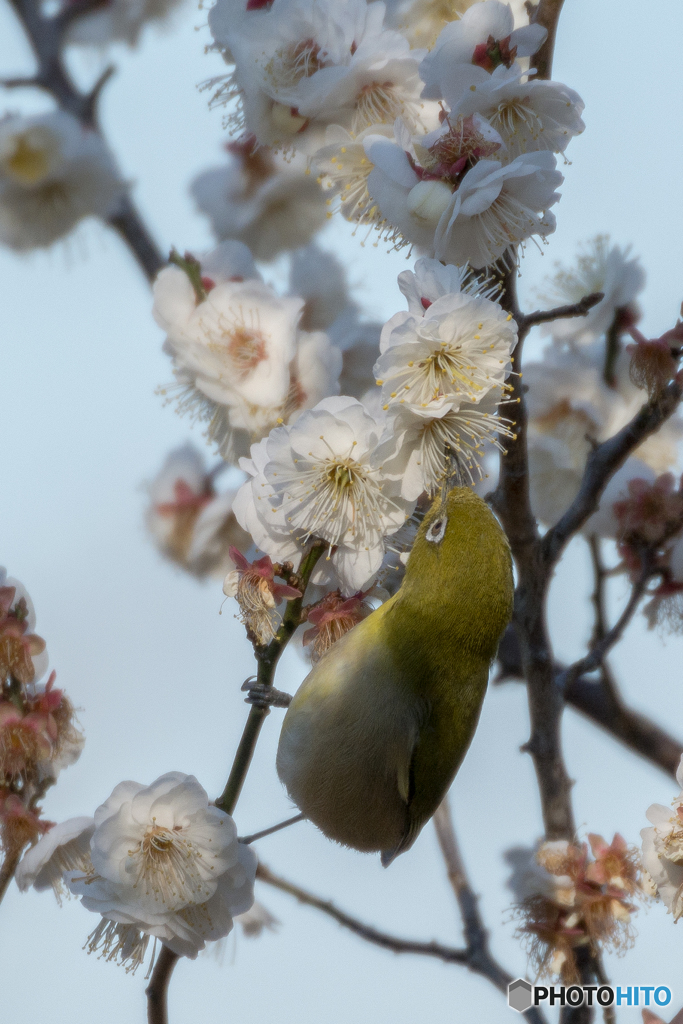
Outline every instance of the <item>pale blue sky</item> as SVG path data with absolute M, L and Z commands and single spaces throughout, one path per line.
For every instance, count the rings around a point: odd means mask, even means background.
M 144 534 L 142 482 L 153 474 L 170 446 L 202 434 L 162 405 L 154 389 L 171 378 L 160 332 L 150 316 L 150 290 L 118 240 L 103 227 L 89 223 L 65 244 L 24 259 L 0 251 L 2 444 L 0 448 L 0 561 L 29 587 L 59 681 L 79 707 L 87 736 L 85 752 L 48 796 L 45 813 L 54 820 L 90 813 L 124 777 L 148 783 L 168 769 L 194 773 L 213 796 L 221 791 L 246 714 L 239 687 L 252 668 L 250 650 L 222 597 L 219 583 L 200 585 L 161 561 Z M 522 293 L 529 296 L 556 259 L 569 260 L 578 242 L 604 230 L 639 253 L 648 272 L 643 329 L 653 334 L 673 325 L 683 297 L 680 78 L 671 41 L 683 38 L 683 6 L 676 0 L 647 5 L 633 0 L 568 0 L 560 25 L 555 73 L 585 97 L 587 131 L 571 145 L 556 233 L 542 258 L 532 248 L 523 264 Z M 479 1020 L 499 1024 L 514 1020 L 497 991 L 462 969 L 376 950 L 280 894 L 263 888 L 258 895 L 283 923 L 278 934 L 253 942 L 231 938 L 222 967 L 209 957 L 181 963 L 172 982 L 171 1023 L 206 1021 L 391 1024 Z M 208 248 L 211 239 L 186 190 L 190 177 L 221 159 L 221 112 L 210 113 L 195 84 L 222 70 L 217 56 L 204 54 L 206 13 L 187 5 L 164 33 L 148 29 L 138 51 L 115 50 L 118 73 L 105 90 L 102 120 L 148 221 L 163 247 Z M 85 955 L 80 948 L 97 921 L 74 901 L 59 909 L 48 894 L 22 896 L 13 888 L 0 910 L 3 1019 L 29 1024 L 46 1016 L 56 1024 L 144 1022 L 144 979 Z M 541 823 L 531 761 L 519 751 L 528 730 L 524 690 L 512 684 L 488 694 L 480 727 L 451 795 L 467 864 L 500 960 L 512 972 L 523 972 L 525 962 L 506 921 L 504 848 L 536 839 Z M 385 872 L 377 859 L 336 848 L 305 823 L 258 844 L 264 863 L 378 926 L 406 935 L 460 944 L 460 927 L 430 826 L 411 851 Z M 581 829 L 637 840 L 648 803 L 672 799 L 674 785 L 570 712 L 565 718 L 565 746 Z M 638 621 L 614 658 L 630 702 L 683 736 L 682 640 L 647 634 Z M 609 974 L 619 984 L 670 984 L 677 1008 L 683 1005 L 683 931 L 657 906 L 638 916 L 639 943 L 624 959 L 608 961 Z M 343 257 L 369 313 L 385 319 L 404 305 L 394 280 L 406 259 L 352 239 L 346 226 L 335 221 L 322 243 Z M 242 834 L 286 817 L 291 808 L 273 770 L 280 712 L 270 715 L 235 818 Z M 578 541 L 565 558 L 552 593 L 550 619 L 559 657 L 576 657 L 588 634 L 582 602 L 588 587 L 585 551 Z M 29 55 L 6 5 L 0 9 L 0 75 L 26 72 Z M 293 651 L 284 657 L 277 685 L 292 691 L 306 670 Z M 5 93 L 6 110 L 35 109 L 45 98 Z M 101 62 L 95 57 L 79 61 L 79 73 L 92 80 Z M 619 1016 L 628 1023 L 640 1020 L 634 1009 Z

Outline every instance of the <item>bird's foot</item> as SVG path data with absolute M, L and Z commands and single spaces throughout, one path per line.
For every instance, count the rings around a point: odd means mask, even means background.
M 267 709 L 274 707 L 287 708 L 291 702 L 292 698 L 290 694 L 276 689 L 270 685 L 258 683 L 255 677 L 249 677 L 242 685 L 241 690 L 248 694 L 244 701 L 258 708 Z

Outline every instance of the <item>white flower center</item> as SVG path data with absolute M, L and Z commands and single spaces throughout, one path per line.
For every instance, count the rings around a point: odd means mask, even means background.
M 16 138 L 14 150 L 11 155 L 3 161 L 7 173 L 22 185 L 29 186 L 37 184 L 47 174 L 49 163 L 48 152 L 44 146 L 32 145 L 26 135 L 21 135 Z
M 497 109 L 489 117 L 490 124 L 507 142 L 514 141 L 515 145 L 515 152 L 526 152 L 526 143 L 529 138 L 536 144 L 544 131 L 544 126 L 542 120 L 527 101 L 520 98 L 509 100 L 500 104 Z
M 447 413 L 442 417 L 428 421 L 423 428 L 420 443 L 420 463 L 426 488 L 430 494 L 440 486 L 446 474 L 446 448 L 450 450 L 456 457 L 461 473 L 474 483 L 476 474 L 480 480 L 483 475 L 480 464 L 485 443 L 491 444 L 501 452 L 505 451 L 499 436 L 512 438 L 516 436 L 511 429 L 513 421 L 473 409 Z
M 278 49 L 265 66 L 265 72 L 276 90 L 287 90 L 295 88 L 302 79 L 310 77 L 324 65 L 320 58 L 320 46 L 310 39 Z
M 137 872 L 135 887 L 142 886 L 146 895 L 151 894 L 169 909 L 175 909 L 188 904 L 206 902 L 213 892 L 213 886 L 209 888 L 197 870 L 197 862 L 202 855 L 180 827 L 176 825 L 173 830 L 157 825 L 155 818 L 136 848 L 129 851 L 129 856 L 136 862 Z
M 478 221 L 485 239 L 492 252 L 518 244 L 525 239 L 538 227 L 539 219 L 537 215 L 505 191 L 501 192 L 495 200 L 487 209 L 471 218 Z
M 326 540 L 332 548 L 343 540 L 368 548 L 383 532 L 383 517 L 398 507 L 383 495 L 377 472 L 351 457 L 357 442 L 353 442 L 351 452 L 340 458 L 330 448 L 330 458 L 313 461 L 295 476 L 291 475 L 284 483 L 285 510 L 290 524 L 305 531 L 307 537 L 314 535 Z
M 354 134 L 372 125 L 383 124 L 391 124 L 405 113 L 406 106 L 397 87 L 390 80 L 382 83 L 376 82 L 363 86 L 355 101 L 355 111 L 353 125 Z

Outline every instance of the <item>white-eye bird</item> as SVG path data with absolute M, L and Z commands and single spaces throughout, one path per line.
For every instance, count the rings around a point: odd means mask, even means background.
M 513 581 L 510 551 L 504 532 L 486 504 L 467 487 L 456 487 L 434 501 L 418 532 L 401 586 L 395 595 L 335 643 L 311 670 L 292 700 L 284 719 L 277 756 L 277 771 L 295 805 L 329 838 L 363 852 L 381 851 L 384 866 L 411 846 L 442 800 L 461 763 L 473 737 L 499 640 L 512 615 Z

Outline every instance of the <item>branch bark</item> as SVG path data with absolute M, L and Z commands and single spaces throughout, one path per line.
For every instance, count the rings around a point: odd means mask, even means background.
M 578 495 L 570 507 L 561 518 L 546 534 L 542 542 L 543 559 L 549 568 L 555 565 L 569 540 L 578 532 L 597 508 L 600 497 L 611 477 L 633 451 L 647 438 L 657 431 L 662 424 L 675 412 L 683 395 L 683 380 L 677 377 L 664 390 L 661 395 L 647 402 L 624 428 L 590 453 Z
M 468 964 L 470 969 L 484 976 L 506 995 L 509 983 L 514 979 L 491 956 L 488 946 L 488 933 L 484 926 L 478 907 L 478 899 L 469 883 L 455 834 L 449 802 L 446 796 L 434 815 L 434 823 L 437 836 L 447 869 L 449 879 L 461 912 L 467 946 Z M 541 1011 L 536 1008 L 532 1008 L 524 1013 L 526 1019 L 537 1024 L 544 1024 L 545 1018 Z
M 546 80 L 551 78 L 552 66 L 557 27 L 562 9 L 564 0 L 541 0 L 536 6 L 530 21 L 535 24 L 541 25 L 547 29 L 548 34 L 544 43 L 537 52 L 533 59 L 533 65 L 537 71 L 535 78 L 539 80 Z
M 292 896 L 301 903 L 318 910 L 364 940 L 396 953 L 410 953 L 433 957 L 448 963 L 468 964 L 468 954 L 466 950 L 449 947 L 437 942 L 425 942 L 403 939 L 377 929 L 367 924 L 339 909 L 331 901 L 315 896 L 297 885 L 272 873 L 265 865 L 259 864 L 256 874 L 257 879 Z
M 683 750 L 683 743 L 671 735 L 644 715 L 627 707 L 607 668 L 599 680 L 589 679 L 582 675 L 570 681 L 564 691 L 564 701 L 632 751 L 638 754 L 674 778 Z M 501 671 L 496 683 L 502 683 L 516 679 L 523 682 L 523 672 L 519 642 L 514 629 L 509 628 L 499 648 L 499 663 Z M 565 667 L 556 663 L 555 672 L 559 674 Z
M 148 1024 L 167 1024 L 168 1020 L 167 1003 L 168 988 L 173 970 L 179 958 L 177 954 L 173 953 L 167 946 L 163 945 L 154 968 L 149 985 L 145 991 L 147 998 L 147 1016 Z

